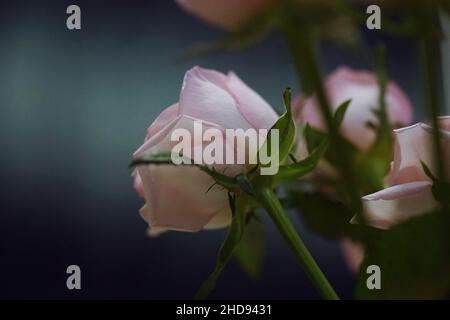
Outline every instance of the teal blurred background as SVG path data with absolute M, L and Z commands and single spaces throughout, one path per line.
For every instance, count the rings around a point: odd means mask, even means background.
M 137 213 L 143 202 L 134 194 L 128 163 L 132 153 L 143 141 L 147 127 L 164 108 L 177 101 L 184 72 L 195 64 L 224 71 L 233 70 L 280 111 L 282 91 L 287 85 L 299 91 L 289 56 L 282 39 L 276 33 L 257 46 L 240 53 L 222 54 L 180 63 L 175 61 L 195 42 L 215 40 L 221 33 L 186 14 L 171 1 L 62 1 L 1 1 L 0 8 L 0 176 L 1 180 L 0 265 L 0 298 L 56 298 L 67 299 L 90 298 L 191 298 L 214 266 L 216 254 L 226 231 L 191 233 L 169 233 L 155 239 L 145 237 L 146 224 Z M 318 298 L 317 294 L 268 219 L 264 219 L 267 233 L 267 252 L 261 281 L 250 281 L 234 262 L 227 267 L 211 298 L 250 298 L 281 299 Z M 371 68 L 370 49 L 380 41 L 386 41 L 390 55 L 390 73 L 417 106 L 421 100 L 416 51 L 412 42 L 388 37 L 376 31 L 363 33 L 364 49 L 354 52 L 328 47 L 323 50 L 324 71 L 329 72 L 342 63 L 357 68 Z M 297 216 L 291 216 L 305 237 L 305 241 L 339 293 L 345 298 L 351 298 L 354 280 L 341 257 L 339 244 L 312 234 L 302 226 Z M 66 27 L 66 7 L 72 3 L 80 5 L 82 13 L 82 31 L 69 31 Z M 78 264 L 82 270 L 82 291 L 66 290 L 66 266 Z M 415 117 L 422 118 L 419 110 Z

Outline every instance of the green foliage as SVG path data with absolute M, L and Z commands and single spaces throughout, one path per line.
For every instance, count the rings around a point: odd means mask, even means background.
M 347 110 L 351 102 L 351 99 L 349 99 L 340 104 L 335 112 L 334 117 L 335 127 L 338 128 L 341 126 L 343 120 Z
M 439 201 L 444 207 L 448 208 L 450 204 L 450 182 L 446 181 L 439 180 L 439 179 L 435 177 L 427 165 L 422 161 L 421 160 L 421 164 L 423 169 L 425 173 L 433 182 L 432 191 L 433 195 L 437 201 Z
M 230 203 L 230 207 L 232 211 L 232 222 L 227 236 L 219 251 L 215 268 L 211 275 L 206 280 L 200 288 L 195 297 L 198 300 L 206 299 L 215 286 L 216 282 L 239 243 L 244 233 L 245 223 L 244 203 L 238 199 L 233 195 L 229 194 Z
M 311 230 L 329 238 L 338 239 L 349 234 L 352 226 L 349 222 L 354 215 L 344 204 L 321 193 L 299 192 L 291 191 L 289 195 L 291 200 L 295 204 L 302 219 L 306 226 Z
M 278 151 L 279 157 L 279 163 L 283 162 L 289 154 L 295 140 L 295 136 L 296 128 L 292 115 L 291 106 L 291 95 L 290 88 L 286 88 L 283 94 L 284 104 L 286 112 L 281 116 L 279 118 L 269 131 L 265 144 L 262 148 L 267 148 L 268 152 L 271 152 L 272 137 L 271 132 L 273 130 L 279 130 L 279 147 Z M 258 154 L 258 160 L 259 158 L 259 152 Z
M 382 234 L 378 240 L 366 248 L 366 257 L 362 265 L 358 279 L 356 297 L 360 299 L 434 299 L 445 298 L 450 291 L 450 212 L 434 212 L 407 221 L 390 229 Z M 381 270 L 381 290 L 369 290 L 366 285 L 367 275 L 366 270 L 369 265 L 378 265 Z
M 269 9 L 264 11 L 239 29 L 233 32 L 229 32 L 227 33 L 219 39 L 211 42 L 198 43 L 194 45 L 183 54 L 178 60 L 184 61 L 202 57 L 223 52 L 231 52 L 243 50 L 256 44 L 263 40 L 273 29 L 274 23 L 274 11 Z
M 309 192 L 301 190 L 301 186 L 296 186 L 289 189 L 285 205 L 297 209 L 297 212 L 303 222 L 308 229 L 329 239 L 340 239 L 348 237 L 366 243 L 376 241 L 377 238 L 383 231 L 358 224 L 349 224 L 355 213 L 350 211 L 346 205 L 334 198 L 319 192 Z
M 323 141 L 327 139 L 327 134 L 319 130 L 315 129 L 308 124 L 307 123 L 303 131 L 303 136 L 304 136 L 308 153 L 312 153 Z
M 276 186 L 280 183 L 300 178 L 305 175 L 309 173 L 315 169 L 319 161 L 325 152 L 328 146 L 328 140 L 323 140 L 308 156 L 308 157 L 300 161 L 297 161 L 291 164 L 280 167 L 278 174 L 273 178 L 273 185 Z
M 171 156 L 171 152 L 160 152 L 162 153 L 157 153 L 147 154 L 141 157 L 134 159 L 130 162 L 129 167 L 132 168 L 141 165 L 150 165 L 148 164 L 157 165 L 171 165 L 173 164 Z
M 382 179 L 388 172 L 390 168 L 390 163 L 392 159 L 393 141 L 392 132 L 387 110 L 389 107 L 386 102 L 386 89 L 388 82 L 388 76 L 386 68 L 387 60 L 387 56 L 386 49 L 383 45 L 379 45 L 375 50 L 375 59 L 374 68 L 377 75 L 379 89 L 378 108 L 374 108 L 373 112 L 377 119 L 377 125 L 373 124 L 368 124 L 375 132 L 376 136 L 375 141 L 367 153 L 364 160 L 367 165 L 364 169 L 374 173 L 371 176 L 373 188 L 381 188 L 383 184 Z
M 319 39 L 335 44 L 352 48 L 356 47 L 360 40 L 359 30 L 355 27 L 355 23 L 352 17 L 353 11 L 351 5 L 345 0 L 324 1 L 316 0 L 285 0 L 281 6 L 281 16 L 288 17 L 294 22 L 298 29 L 304 32 L 296 34 L 299 38 L 307 32 L 316 34 Z
M 345 154 L 346 164 L 353 171 L 359 174 L 352 177 L 353 183 L 353 189 L 357 190 L 359 196 L 379 190 L 383 187 L 383 180 L 389 170 L 392 157 L 392 152 L 393 144 L 391 130 L 391 126 L 388 118 L 386 100 L 385 102 L 386 86 L 388 81 L 388 77 L 386 69 L 386 51 L 383 46 L 379 46 L 376 50 L 375 55 L 375 70 L 377 75 L 380 92 L 378 103 L 375 103 L 373 111 L 377 119 L 377 125 L 372 123 L 368 124 L 375 131 L 376 137 L 374 142 L 367 152 L 360 151 L 349 141 L 343 137 L 341 137 L 338 145 L 335 141 L 336 137 L 330 137 L 330 144 L 324 157 L 334 168 L 340 168 L 342 164 L 342 158 Z M 307 125 L 304 129 L 304 137 L 306 142 L 307 150 L 311 152 L 325 139 L 327 139 L 327 134 L 317 129 L 311 127 Z M 337 108 L 334 117 L 334 124 L 338 128 L 342 122 L 346 111 L 352 101 L 346 101 Z M 334 186 L 345 195 L 348 193 L 345 189 L 346 182 L 350 177 L 339 176 L 337 182 Z
M 307 149 L 309 154 L 307 158 L 289 165 L 280 168 L 280 177 L 288 176 L 292 179 L 300 178 L 302 176 L 314 170 L 322 156 L 327 153 L 328 148 L 330 147 L 329 136 L 321 131 L 314 129 L 307 124 L 304 129 L 303 133 L 306 143 Z M 336 111 L 333 119 L 336 126 L 338 128 L 344 119 L 345 113 L 350 103 L 350 99 L 341 104 Z
M 214 167 L 210 168 L 208 166 L 196 164 L 189 159 L 185 158 L 181 165 L 192 166 L 198 167 L 202 171 L 208 174 L 214 179 L 216 183 L 231 191 L 236 190 L 239 186 L 239 184 L 236 177 L 230 177 L 223 174 L 217 171 Z M 132 160 L 129 166 L 134 167 L 141 165 L 177 165 L 172 161 L 171 152 L 161 152 L 159 153 L 152 153 L 146 154 L 141 157 Z
M 262 222 L 252 215 L 248 220 L 242 239 L 234 251 L 234 256 L 236 260 L 247 275 L 254 280 L 258 280 L 260 278 L 265 251 L 265 245 L 264 228 Z

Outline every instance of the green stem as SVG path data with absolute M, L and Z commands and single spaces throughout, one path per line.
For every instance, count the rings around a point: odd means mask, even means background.
M 357 186 L 356 176 L 352 171 L 351 162 L 349 156 L 345 151 L 342 138 L 335 123 L 331 107 L 323 82 L 323 78 L 320 69 L 316 51 L 317 43 L 314 30 L 306 26 L 302 27 L 296 19 L 287 15 L 286 20 L 282 26 L 282 30 L 284 34 L 291 52 L 301 87 L 306 94 L 315 94 L 321 113 L 331 139 L 330 143 L 337 145 L 334 150 L 338 150 L 339 154 L 336 158 L 336 165 L 343 176 L 351 208 L 359 214 L 362 208 L 360 197 Z M 361 213 L 360 221 L 364 224 L 364 218 Z M 302 30 L 300 35 L 298 30 Z
M 423 73 L 425 89 L 425 103 L 428 115 L 432 120 L 434 143 L 434 159 L 437 170 L 437 175 L 440 180 L 445 180 L 446 176 L 441 141 L 441 134 L 439 129 L 437 117 L 440 115 L 442 109 L 440 105 L 438 82 L 438 73 L 437 75 L 439 56 L 437 48 L 438 39 L 434 35 L 434 31 L 436 27 L 436 15 L 434 15 L 432 9 L 422 12 L 419 17 L 420 35 L 419 45 L 421 56 L 422 71 Z
M 272 190 L 268 188 L 257 189 L 257 198 L 260 203 L 267 211 L 276 225 L 278 229 L 288 244 L 295 254 L 300 264 L 307 274 L 323 298 L 329 300 L 338 300 L 339 298 L 330 283 L 322 272 L 300 237 L 291 223 L 278 199 Z

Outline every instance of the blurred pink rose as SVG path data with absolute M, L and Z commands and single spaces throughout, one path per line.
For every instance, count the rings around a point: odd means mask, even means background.
M 375 140 L 375 131 L 367 126 L 369 122 L 377 124 L 377 119 L 373 112 L 374 109 L 378 108 L 379 90 L 376 76 L 372 73 L 368 71 L 357 71 L 345 66 L 341 66 L 328 76 L 325 81 L 325 89 L 328 95 L 331 106 L 334 112 L 346 100 L 351 99 L 351 103 L 348 108 L 341 126 L 340 131 L 342 135 L 362 151 L 367 151 Z M 389 82 L 386 89 L 386 97 L 387 109 L 389 120 L 393 127 L 400 127 L 410 124 L 412 120 L 412 105 L 408 98 L 398 86 L 393 82 Z M 305 99 L 298 97 L 295 102 L 294 109 L 297 122 L 302 124 L 309 123 L 309 125 L 315 128 L 324 130 L 325 126 L 322 120 L 320 108 L 317 104 L 315 97 Z
M 346 238 L 341 241 L 341 246 L 344 258 L 350 271 L 354 274 L 358 272 L 362 262 L 363 262 L 365 252 L 363 245 L 350 239 Z
M 223 132 L 227 129 L 270 129 L 277 119 L 277 115 L 267 102 L 238 78 L 232 71 L 226 75 L 216 71 L 196 67 L 186 72 L 180 95 L 179 102 L 164 110 L 148 129 L 145 142 L 134 154 L 135 159 L 145 154 L 169 151 L 179 142 L 170 142 L 171 133 L 176 129 L 183 128 L 193 133 L 194 121 L 202 120 L 204 128 L 217 128 Z M 207 192 L 214 182 L 208 175 L 195 167 L 181 166 L 168 166 L 140 165 L 133 174 L 135 190 L 147 201 L 140 211 L 144 220 L 148 222 L 151 228 L 148 234 L 158 234 L 166 230 L 191 231 L 198 231 L 204 228 L 220 228 L 229 224 L 231 217 L 228 202 L 227 192 L 217 185 Z M 243 172 L 247 169 L 245 165 L 232 165 L 227 168 L 226 174 L 233 175 Z
M 421 161 L 425 163 L 433 174 L 436 175 L 436 169 L 432 160 L 434 155 L 432 129 L 428 124 L 420 123 L 402 129 L 394 130 L 395 136 L 395 142 L 394 159 L 391 165 L 391 171 L 386 181 L 391 187 L 363 197 L 364 213 L 368 224 L 381 229 L 386 229 L 409 218 L 429 212 L 438 207 L 438 203 L 432 195 L 432 183 L 429 177 L 424 172 Z M 447 174 L 450 173 L 450 117 L 440 117 L 439 123 L 443 138 L 442 142 Z
M 270 5 L 275 0 L 175 0 L 179 5 L 188 12 L 206 21 L 211 24 L 227 30 L 236 30 L 257 14 L 262 10 Z

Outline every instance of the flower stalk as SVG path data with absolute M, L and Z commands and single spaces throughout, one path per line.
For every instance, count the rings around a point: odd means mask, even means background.
M 354 175 L 351 166 L 351 162 L 343 146 L 342 136 L 341 136 L 334 120 L 331 106 L 323 83 L 323 79 L 317 58 L 316 48 L 318 44 L 315 30 L 310 26 L 301 26 L 295 16 L 291 16 L 287 15 L 281 26 L 284 35 L 288 44 L 302 89 L 307 94 L 315 94 L 323 119 L 328 131 L 331 140 L 330 143 L 336 145 L 336 150 L 340 151 L 336 164 L 339 170 L 345 178 L 344 181 L 349 199 L 348 199 L 350 206 L 355 212 L 360 213 L 362 208 L 360 197 Z M 361 214 L 360 220 L 362 224 L 364 220 Z M 298 30 L 303 30 L 300 36 Z
M 435 156 L 434 159 L 437 170 L 438 179 L 445 180 L 446 175 L 442 149 L 441 140 L 441 134 L 439 129 L 438 118 L 441 114 L 442 109 L 441 104 L 442 101 L 439 96 L 439 90 L 438 81 L 439 75 L 437 74 L 439 57 L 437 45 L 436 30 L 438 30 L 437 21 L 437 16 L 431 8 L 421 13 L 418 19 L 419 23 L 419 44 L 424 86 L 426 111 L 431 120 L 434 139 L 433 143 Z
M 279 231 L 294 253 L 300 264 L 307 274 L 322 297 L 328 300 L 339 300 L 339 298 L 335 291 L 317 264 L 293 226 L 286 214 L 281 204 L 273 191 L 269 188 L 258 188 L 256 191 L 256 195 L 257 199 L 261 205 L 269 214 Z

